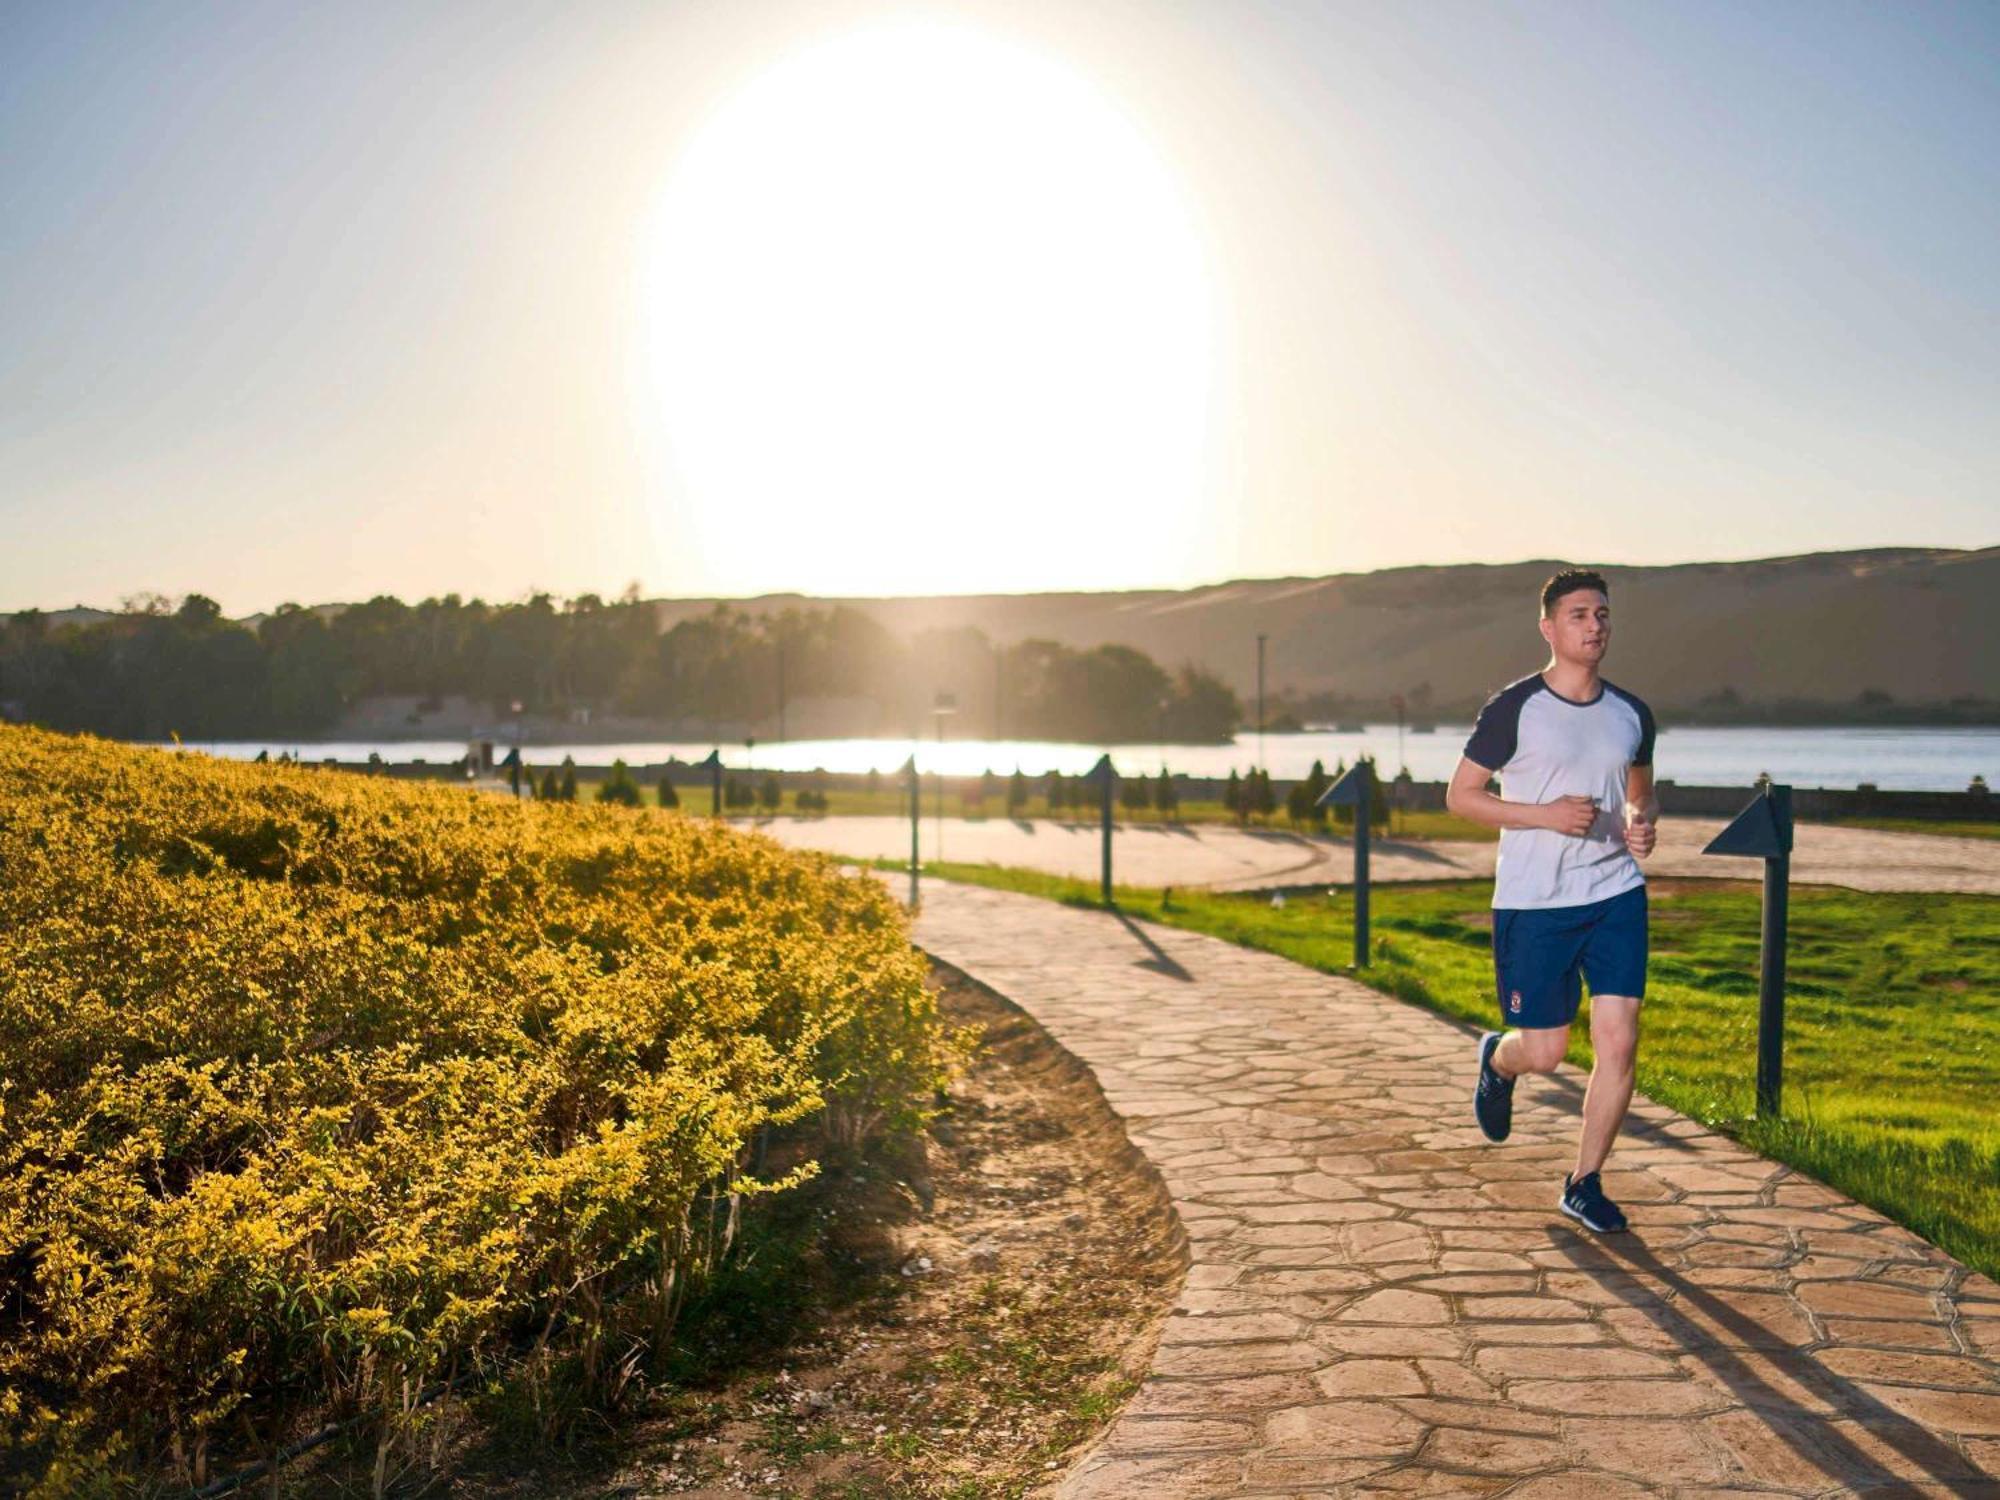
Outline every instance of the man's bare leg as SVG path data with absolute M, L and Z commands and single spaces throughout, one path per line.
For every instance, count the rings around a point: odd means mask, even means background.
M 1608 995 L 1592 997 L 1590 1027 L 1595 1061 L 1585 1096 L 1575 1176 L 1577 1180 L 1601 1169 L 1623 1123 L 1633 1091 L 1640 1002 L 1635 998 Z
M 1493 1051 L 1491 1063 L 1494 1070 L 1507 1078 L 1515 1078 L 1528 1073 L 1544 1074 L 1553 1072 L 1566 1054 L 1569 1030 L 1567 1025 L 1558 1027 L 1522 1029 L 1506 1032 Z

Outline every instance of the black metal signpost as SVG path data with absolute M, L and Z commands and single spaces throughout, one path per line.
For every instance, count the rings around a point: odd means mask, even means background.
M 1363 758 L 1331 785 L 1318 800 L 1320 805 L 1354 807 L 1354 968 L 1366 968 L 1369 962 L 1370 827 L 1374 782 L 1373 759 Z
M 1085 784 L 1094 786 L 1099 790 L 1101 811 L 1101 900 L 1106 907 L 1112 906 L 1113 877 L 1112 866 L 1114 785 L 1117 775 L 1107 752 L 1082 779 Z
M 719 819 L 723 811 L 723 767 L 718 750 L 711 750 L 710 756 L 700 763 L 698 768 L 707 769 L 711 772 L 712 795 L 712 816 Z
M 1783 1057 L 1784 996 L 1788 913 L 1789 859 L 1793 845 L 1792 788 L 1788 785 L 1769 785 L 1703 850 L 1704 854 L 1758 857 L 1764 860 L 1760 970 L 1760 1007 L 1756 1098 L 1759 1117 L 1776 1118 L 1780 1111 Z
M 920 833 L 921 809 L 921 784 L 914 752 L 909 758 L 903 770 L 907 785 L 910 817 L 909 904 L 913 911 L 919 903 Z

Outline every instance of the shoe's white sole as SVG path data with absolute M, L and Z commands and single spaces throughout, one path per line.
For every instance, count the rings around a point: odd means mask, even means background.
M 1623 1233 L 1629 1231 L 1629 1224 L 1603 1228 L 1593 1224 L 1578 1211 L 1570 1207 L 1566 1200 L 1559 1199 L 1557 1206 L 1560 1212 L 1597 1234 Z

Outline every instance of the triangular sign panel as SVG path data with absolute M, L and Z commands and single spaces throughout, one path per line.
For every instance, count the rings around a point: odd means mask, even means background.
M 721 762 L 718 750 L 712 750 L 709 756 L 699 763 L 699 768 L 713 770 L 721 767 Z
M 1097 763 L 1081 779 L 1089 785 L 1101 785 L 1116 775 L 1110 757 L 1107 753 L 1102 755 Z
M 1372 763 L 1366 759 L 1359 761 L 1331 785 L 1318 799 L 1318 805 L 1337 806 L 1358 806 L 1368 800 L 1372 775 Z
M 1789 852 L 1781 835 L 1771 798 L 1761 793 L 1703 849 L 1703 854 L 1777 858 Z

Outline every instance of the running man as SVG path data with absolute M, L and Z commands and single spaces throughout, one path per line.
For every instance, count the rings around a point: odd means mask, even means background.
M 1584 983 L 1590 990 L 1590 1031 L 1595 1060 L 1586 1095 L 1575 1169 L 1565 1177 L 1559 1209 L 1599 1234 L 1626 1229 L 1625 1215 L 1604 1194 L 1598 1177 L 1630 1104 L 1648 945 L 1645 882 L 1635 858 L 1653 852 L 1658 811 L 1653 782 L 1654 721 L 1647 705 L 1599 676 L 1611 633 L 1607 583 L 1597 572 L 1567 569 L 1550 578 L 1542 590 L 1539 628 L 1552 653 L 1545 668 L 1500 690 L 1482 709 L 1446 795 L 1450 812 L 1502 831 L 1492 907 L 1497 991 L 1506 1030 L 1481 1037 L 1474 1113 L 1488 1140 L 1502 1141 L 1510 1134 L 1513 1082 L 1524 1073 L 1552 1073 L 1563 1058 Z M 1495 774 L 1501 779 L 1500 796 L 1486 790 Z

